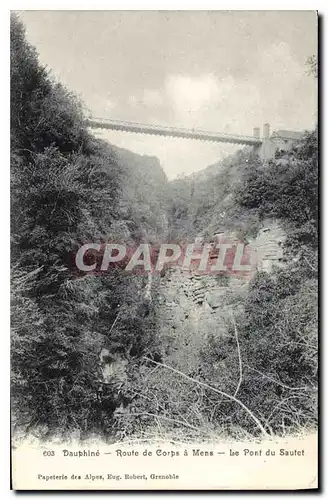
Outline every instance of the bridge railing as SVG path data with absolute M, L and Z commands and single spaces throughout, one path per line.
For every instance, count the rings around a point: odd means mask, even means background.
M 196 128 L 190 129 L 178 127 L 172 127 L 161 125 L 136 122 L 132 122 L 121 120 L 115 120 L 106 118 L 94 117 L 90 117 L 86 122 L 95 127 L 103 125 L 106 125 L 114 127 L 116 126 L 120 128 L 130 130 L 134 128 L 138 129 L 141 132 L 149 133 L 153 130 L 155 132 L 163 133 L 174 136 L 176 134 L 182 134 L 191 136 L 203 136 L 208 139 L 210 138 L 217 139 L 221 138 L 225 142 L 246 142 L 252 144 L 260 144 L 262 141 L 258 138 L 252 136 L 231 134 L 220 132 L 213 132 Z

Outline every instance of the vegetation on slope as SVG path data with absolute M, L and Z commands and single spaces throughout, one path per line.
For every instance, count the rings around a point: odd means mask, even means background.
M 60 84 L 54 82 L 50 74 L 39 62 L 36 52 L 25 40 L 24 27 L 14 15 L 11 26 L 11 151 L 12 315 L 12 404 L 14 425 L 30 429 L 42 425 L 49 433 L 77 429 L 98 431 L 104 414 L 110 414 L 121 401 L 117 395 L 109 395 L 102 403 L 97 402 L 98 376 L 97 369 L 101 348 L 108 348 L 113 356 L 137 358 L 154 349 L 156 344 L 151 316 L 144 317 L 148 308 L 143 292 L 146 277 L 138 279 L 127 276 L 117 270 L 105 277 L 87 276 L 74 279 L 74 254 L 78 246 L 88 241 L 110 240 L 136 242 L 137 235 L 143 234 L 151 228 L 154 234 L 162 229 L 146 204 L 140 209 L 139 198 L 131 193 L 125 197 L 124 188 L 127 182 L 138 182 L 133 166 L 123 162 L 111 147 L 91 136 L 84 127 L 82 108 L 78 100 Z M 114 330 L 110 329 L 120 310 L 120 320 Z M 158 188 L 167 182 L 162 172 Z M 149 197 L 145 186 L 144 199 Z
M 230 327 L 225 335 L 219 335 L 203 322 L 198 325 L 209 339 L 194 356 L 199 357 L 199 370 L 178 373 L 176 364 L 160 368 L 143 385 L 142 393 L 154 402 L 151 407 L 145 400 L 133 401 L 137 412 L 150 412 L 149 427 L 157 414 L 162 428 L 170 429 L 180 427 L 181 434 L 200 438 L 226 433 L 241 437 L 257 434 L 261 428 L 244 408 L 226 395 L 236 396 L 261 423 L 265 432 L 283 435 L 310 430 L 316 426 L 317 412 L 317 346 L 318 312 L 317 296 L 318 200 L 318 153 L 317 130 L 307 134 L 288 151 L 278 151 L 275 159 L 265 164 L 252 152 L 244 150 L 226 159 L 208 172 L 177 180 L 172 183 L 172 201 L 169 207 L 171 239 L 192 241 L 197 234 L 209 239 L 217 232 L 234 231 L 242 238 L 254 238 L 264 220 L 277 219 L 287 233 L 284 251 L 284 268 L 274 268 L 272 273 L 258 272 L 249 284 L 247 294 L 228 294 L 222 301 L 222 305 L 231 307 Z M 181 331 L 175 333 L 182 338 L 185 334 Z M 138 432 L 144 431 L 144 420 Z M 188 382 L 183 375 L 191 377 Z M 142 385 L 143 377 L 137 383 Z
M 252 150 L 244 148 L 208 168 L 203 172 L 175 180 L 171 184 L 171 202 L 169 206 L 169 216 L 171 237 L 178 240 L 185 239 L 192 243 L 194 236 L 201 235 L 208 241 L 215 234 L 231 230 L 244 233 L 250 236 L 257 233 L 259 219 L 255 211 L 245 209 L 241 210 L 235 202 L 233 194 L 240 182 L 244 171 L 248 164 L 257 165 L 262 163 Z

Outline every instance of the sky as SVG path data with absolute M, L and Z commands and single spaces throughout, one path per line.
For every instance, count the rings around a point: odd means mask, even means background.
M 317 82 L 307 74 L 305 60 L 317 52 L 317 19 L 315 11 L 24 11 L 19 14 L 25 25 L 28 41 L 36 47 L 41 62 L 49 68 L 54 76 L 82 99 L 91 116 L 239 134 L 252 135 L 253 128 L 270 122 L 271 131 L 280 129 L 299 130 L 312 129 L 316 122 Z M 96 132 L 111 143 L 138 153 L 157 156 L 169 178 L 196 172 L 234 152 L 239 146 L 107 131 Z

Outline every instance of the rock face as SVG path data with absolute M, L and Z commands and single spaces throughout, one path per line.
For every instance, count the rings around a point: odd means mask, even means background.
M 152 302 L 152 290 L 158 285 L 158 304 L 156 308 L 157 321 L 164 360 L 168 364 L 177 368 L 187 374 L 196 374 L 199 367 L 201 350 L 206 347 L 209 337 L 221 338 L 231 334 L 232 315 L 237 315 L 242 310 L 244 299 L 247 295 L 248 283 L 254 273 L 242 274 L 200 274 L 197 269 L 185 269 L 181 267 L 167 268 L 164 277 L 154 280 L 150 273 L 144 289 L 144 296 Z M 256 237 L 248 243 L 257 254 L 256 270 L 270 272 L 274 265 L 283 266 L 283 244 L 287 235 L 275 220 L 266 220 Z M 103 349 L 100 355 L 101 379 L 104 384 L 117 387 L 124 385 L 126 378 L 126 362 L 119 358 L 112 357 L 107 349 Z M 216 235 L 216 241 L 233 241 L 238 244 L 237 234 L 229 233 Z M 197 243 L 202 243 L 198 238 Z
M 223 280 L 219 277 L 210 275 L 198 275 L 194 272 L 185 271 L 180 269 L 170 269 L 160 285 L 160 312 L 159 323 L 161 327 L 161 335 L 167 363 L 171 364 L 186 373 L 196 373 L 199 363 L 199 353 L 205 345 L 209 335 L 220 336 L 226 333 L 230 320 L 229 295 L 233 289 L 237 294 L 244 294 L 248 285 L 242 280 Z
M 167 363 L 187 373 L 195 373 L 199 364 L 199 354 L 209 336 L 220 337 L 227 335 L 232 321 L 232 313 L 237 314 L 242 306 L 243 300 L 247 293 L 248 283 L 252 276 L 252 272 L 246 276 L 232 275 L 201 275 L 194 271 L 184 270 L 180 268 L 171 268 L 167 272 L 165 277 L 161 280 L 159 290 L 160 301 L 159 308 L 159 324 Z M 255 270 L 271 272 L 273 265 L 283 266 L 283 246 L 286 236 L 283 230 L 276 221 L 264 221 L 263 226 L 254 239 L 248 242 L 257 254 L 257 264 Z M 234 235 L 229 234 L 230 240 Z
M 127 360 L 123 359 L 118 356 L 112 356 L 107 348 L 103 348 L 99 355 L 99 376 L 98 380 L 99 384 L 97 392 L 98 398 L 101 398 L 104 392 L 104 389 L 111 390 L 116 392 L 123 387 L 124 387 L 127 382 L 127 375 L 126 371 L 127 365 Z

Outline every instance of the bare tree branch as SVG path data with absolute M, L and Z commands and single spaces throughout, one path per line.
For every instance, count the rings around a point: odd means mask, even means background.
M 235 402 L 245 410 L 256 424 L 261 431 L 261 433 L 266 437 L 270 437 L 261 423 L 258 419 L 247 406 L 234 396 L 233 396 L 211 386 L 203 382 L 197 380 L 193 378 L 174 368 L 163 363 L 157 362 L 149 358 L 145 357 L 144 358 L 153 363 L 161 366 L 179 375 L 196 384 L 207 388 Z
M 248 368 L 253 371 L 258 373 L 272 382 L 277 384 L 289 390 L 296 390 L 298 391 L 307 390 L 307 387 L 291 387 L 284 384 L 272 378 L 258 370 L 249 366 L 250 365 L 246 365 L 247 367 Z
M 286 402 L 292 399 L 297 399 L 300 397 L 296 395 L 292 395 L 280 401 L 274 408 L 271 412 L 266 420 L 265 425 L 269 425 L 270 420 L 271 422 L 272 416 L 276 410 Z
M 132 413 L 129 415 L 134 416 L 145 416 L 154 417 L 157 421 L 157 419 L 161 419 L 172 422 L 178 424 L 180 424 L 197 431 L 203 433 L 208 434 L 207 432 L 192 425 L 186 422 L 179 420 L 174 419 L 164 416 L 156 414 L 154 414 L 146 412 L 141 412 L 143 413 Z
M 108 336 L 109 336 L 113 329 L 119 317 L 121 310 L 120 310 L 117 315 L 112 325 L 108 334 Z

